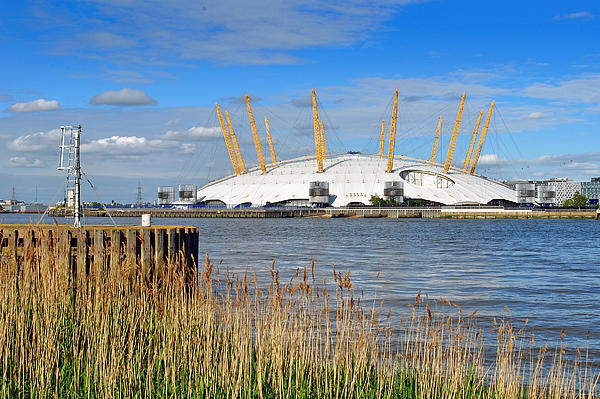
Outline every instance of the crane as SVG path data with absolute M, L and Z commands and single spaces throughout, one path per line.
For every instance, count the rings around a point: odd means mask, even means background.
M 327 155 L 326 144 L 324 133 L 324 127 L 322 119 L 320 122 L 320 135 L 322 146 L 322 155 L 323 159 L 327 159 Z
M 322 146 L 320 130 L 318 114 L 317 107 L 316 96 L 314 88 L 312 90 L 313 116 L 314 124 L 314 131 L 315 145 L 317 160 L 317 173 L 323 173 L 323 162 L 321 150 Z
M 438 123 L 438 124 L 435 137 L 430 160 L 430 165 L 434 165 L 436 156 L 439 138 L 441 127 L 442 120 L 442 116 L 440 116 Z
M 397 117 L 398 95 L 398 89 L 396 89 L 395 93 L 393 111 L 392 116 L 391 127 L 390 140 L 388 152 L 387 173 L 391 173 L 393 170 L 393 161 L 395 149 L 396 128 L 397 122 Z
M 236 136 L 229 116 L 228 111 L 226 111 L 226 118 L 228 123 L 229 129 L 229 131 L 231 135 L 231 140 L 233 144 L 238 164 L 239 169 L 241 174 L 245 174 L 246 170 L 242 155 L 240 150 Z
M 451 139 L 444 167 L 444 173 L 447 173 L 449 171 L 451 164 L 455 148 L 461 120 L 466 94 L 465 92 L 462 97 L 461 102 L 458 113 L 454 128 Z
M 379 155 L 379 159 L 383 159 L 384 151 L 385 131 L 385 120 L 382 120 L 381 130 L 380 141 Z
M 493 109 L 494 105 L 494 102 L 492 102 L 486 118 L 478 144 L 470 169 L 469 174 L 473 175 L 475 171 L 479 158 L 485 139 L 487 132 Z
M 236 156 L 235 156 L 227 129 L 225 124 L 218 104 L 216 104 L 216 107 L 223 134 L 227 148 L 233 168 L 236 175 L 239 175 L 240 173 Z
M 265 174 L 266 172 L 266 167 L 261 145 L 256 126 L 249 100 L 249 96 L 245 94 L 245 98 L 250 121 L 256 150 L 260 166 L 262 173 Z
M 265 122 L 267 135 L 270 151 L 271 158 L 272 160 L 273 166 L 277 166 L 277 160 L 273 144 L 267 117 L 265 117 Z
M 477 136 L 479 129 L 481 118 L 483 113 L 482 109 L 479 114 L 469 147 L 467 152 L 462 170 L 463 173 L 468 173 L 468 171 L 471 159 L 472 151 L 473 151 Z

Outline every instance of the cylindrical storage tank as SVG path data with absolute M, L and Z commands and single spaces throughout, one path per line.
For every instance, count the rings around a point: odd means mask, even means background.
M 533 204 L 536 198 L 535 187 L 535 183 L 516 183 L 516 202 L 522 204 Z
M 384 186 L 383 199 L 387 201 L 392 200 L 398 203 L 402 203 L 404 198 L 403 182 L 399 181 L 387 181 L 389 182 L 384 182 Z
M 319 181 L 309 182 L 309 203 L 314 204 L 329 204 L 329 182 Z
M 170 204 L 174 202 L 175 200 L 175 187 L 173 186 L 159 186 L 158 189 L 158 203 L 159 205 Z
M 178 187 L 178 197 L 179 201 L 184 202 L 191 203 L 195 203 L 197 199 L 197 185 L 193 184 L 179 184 Z
M 552 205 L 556 204 L 556 187 L 552 184 L 546 184 L 538 186 L 537 194 L 537 203 L 544 205 Z

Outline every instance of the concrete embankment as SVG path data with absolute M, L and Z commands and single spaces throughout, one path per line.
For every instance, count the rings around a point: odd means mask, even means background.
M 558 210 L 548 209 L 467 209 L 453 208 L 455 209 L 442 209 L 440 217 L 450 219 L 594 219 L 596 214 L 596 210 L 590 209 L 583 209 L 581 210 L 569 209 Z
M 264 209 L 150 209 L 146 208 L 116 209 L 110 210 L 112 217 L 139 217 L 145 214 L 149 214 L 153 217 L 166 218 L 283 218 L 306 217 L 340 218 L 344 217 L 361 218 L 434 218 L 457 219 L 592 219 L 597 218 L 597 211 L 593 209 L 533 209 L 529 208 L 519 209 L 505 209 L 501 207 L 439 207 L 435 208 L 419 207 L 399 207 L 393 208 L 366 207 L 362 208 L 338 208 Z M 93 210 L 85 209 L 85 216 L 95 216 L 104 217 L 108 214 L 103 210 Z M 63 209 L 50 210 L 49 215 L 53 217 L 61 217 L 66 215 Z

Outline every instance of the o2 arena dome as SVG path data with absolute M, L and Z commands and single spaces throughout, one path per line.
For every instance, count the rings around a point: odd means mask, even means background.
M 267 122 L 267 135 L 272 161 L 271 165 L 265 163 L 249 100 L 246 95 L 246 101 L 260 166 L 246 171 L 234 131 L 227 115 L 229 130 L 217 106 L 222 130 L 235 173 L 209 183 L 198 190 L 198 200 L 205 204 L 219 204 L 231 207 L 276 205 L 285 206 L 327 206 L 368 205 L 370 198 L 374 195 L 400 203 L 408 199 L 416 199 L 441 205 L 484 204 L 515 201 L 515 191 L 501 183 L 474 173 L 485 138 L 493 106 L 491 105 L 476 147 L 479 124 L 483 110 L 480 114 L 462 170 L 451 166 L 465 95 L 463 96 L 445 164 L 434 163 L 441 122 L 440 118 L 430 161 L 394 155 L 397 100 L 398 91 L 396 90 L 388 150 L 384 154 L 385 134 L 382 126 L 379 154 L 368 154 L 352 153 L 328 155 L 322 125 L 319 121 L 315 96 L 313 89 L 313 109 L 316 155 L 277 162 Z

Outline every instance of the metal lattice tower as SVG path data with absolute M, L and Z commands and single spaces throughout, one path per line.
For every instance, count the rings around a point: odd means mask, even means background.
M 137 192 L 137 205 L 142 205 L 143 203 L 142 188 L 141 183 L 142 182 L 138 181 Z
M 67 176 L 65 202 L 65 208 L 68 209 L 68 203 L 71 202 L 73 206 L 74 227 L 81 227 L 81 175 L 80 152 L 80 145 L 81 125 L 75 126 L 61 126 L 61 138 L 59 148 L 59 159 L 58 170 L 67 170 Z

